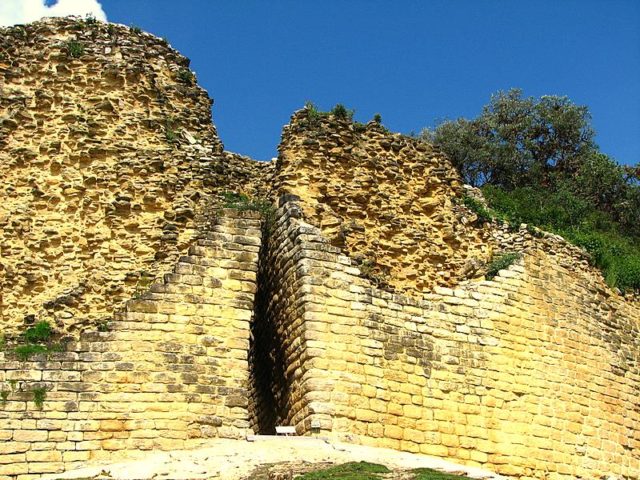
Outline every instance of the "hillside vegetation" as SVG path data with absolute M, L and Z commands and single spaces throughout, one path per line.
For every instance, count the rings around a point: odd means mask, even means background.
M 440 147 L 451 159 L 467 183 L 481 188 L 489 206 L 488 215 L 515 224 L 526 223 L 561 235 L 571 242 L 586 249 L 590 253 L 593 263 L 601 269 L 608 284 L 623 291 L 640 291 L 640 164 L 633 167 L 620 165 L 601 151 L 594 141 L 595 134 L 587 107 L 575 105 L 567 97 L 545 96 L 538 99 L 524 97 L 519 89 L 495 94 L 477 118 L 445 121 L 432 130 L 426 129 L 421 134 L 422 138 Z

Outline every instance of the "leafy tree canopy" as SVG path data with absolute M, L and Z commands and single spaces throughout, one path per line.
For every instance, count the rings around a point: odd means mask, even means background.
M 421 138 L 437 145 L 450 157 L 467 183 L 482 188 L 490 207 L 504 218 L 516 223 L 529 223 L 558 233 L 591 252 L 595 263 L 602 268 L 610 284 L 622 288 L 640 289 L 640 164 L 633 167 L 620 165 L 600 151 L 594 141 L 595 133 L 591 125 L 591 117 L 587 107 L 573 104 L 567 97 L 549 96 L 524 98 L 520 89 L 494 94 L 477 118 L 445 121 L 432 130 L 426 129 L 420 134 Z
M 489 183 L 507 188 L 513 188 L 530 184 L 534 182 L 543 183 L 553 171 L 572 172 L 578 168 L 585 156 L 596 149 L 594 138 L 595 133 L 590 124 L 591 118 L 587 107 L 574 105 L 567 97 L 547 96 L 536 99 L 532 97 L 524 98 L 520 89 L 513 89 L 507 92 L 499 92 L 494 95 L 477 118 L 470 120 L 463 118 L 442 123 L 434 130 L 424 130 L 421 135 L 425 139 L 441 146 L 459 168 L 466 181 L 475 186 Z

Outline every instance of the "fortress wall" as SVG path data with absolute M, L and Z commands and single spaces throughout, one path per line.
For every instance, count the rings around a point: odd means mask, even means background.
M 68 18 L 55 18 L 0 30 L 0 176 L 2 180 L 0 210 L 0 329 L 7 335 L 24 330 L 24 320 L 45 320 L 59 328 L 75 334 L 106 320 L 130 298 L 140 282 L 160 277 L 171 269 L 193 241 L 217 193 L 227 189 L 257 193 L 266 165 L 225 151 L 211 122 L 211 100 L 189 71 L 189 61 L 160 38 L 119 25 Z M 71 43 L 82 49 L 76 57 L 68 53 Z
M 248 350 L 261 232 L 257 213 L 226 211 L 214 229 L 195 242 L 162 282 L 153 283 L 147 292 L 127 302 L 125 311 L 116 315 L 109 332 L 82 333 L 79 341 L 68 343 L 66 352 L 21 363 L 12 353 L 0 353 L 0 389 L 9 393 L 0 408 L 0 478 L 18 478 L 22 475 L 61 472 L 90 460 L 108 459 L 112 456 L 144 450 L 185 448 L 195 439 L 210 437 L 245 437 L 249 427 L 249 379 Z M 35 406 L 33 389 L 46 387 L 46 397 L 40 410 Z
M 302 217 L 302 211 L 293 204 L 288 208 L 279 210 L 270 226 L 263 248 L 256 301 L 256 310 L 250 359 L 255 410 L 253 414 L 252 426 L 257 433 L 274 434 L 276 425 L 292 425 L 301 434 L 310 429 L 309 418 L 308 395 L 313 389 L 313 379 L 308 370 L 310 358 L 308 338 L 308 329 L 313 328 L 307 320 L 309 306 L 306 301 L 306 296 L 313 284 L 305 258 L 306 253 L 299 239 L 303 238 L 321 240 L 306 249 L 313 248 L 315 256 L 322 255 L 324 251 L 339 251 L 336 247 L 332 247 L 311 228 L 299 229 L 293 219 Z
M 285 368 L 306 380 L 292 385 L 295 396 L 305 398 L 304 430 L 316 419 L 325 434 L 362 443 L 451 458 L 520 478 L 574 479 L 616 475 L 637 478 L 640 474 L 640 401 L 639 342 L 640 308 L 610 292 L 598 277 L 568 268 L 573 262 L 557 248 L 558 239 L 534 239 L 524 231 L 503 239 L 509 248 L 516 244 L 523 247 L 524 259 L 492 280 L 472 282 L 456 289 L 438 288 L 422 302 L 381 291 L 360 275 L 347 258 L 331 250 L 319 252 L 324 244 L 317 230 L 297 218 L 296 207 L 287 206 L 280 214 L 288 221 L 289 248 L 283 248 L 279 256 L 296 258 L 297 266 L 289 269 L 306 272 L 297 288 L 303 295 L 293 314 L 283 311 L 291 324 L 304 320 L 299 330 L 285 330 L 294 342 L 302 342 L 306 361 L 292 360 Z
M 479 264 L 489 259 L 492 253 L 489 230 L 471 223 L 468 210 L 461 205 L 463 187 L 458 173 L 444 155 L 429 144 L 398 134 L 393 134 L 374 122 L 358 124 L 327 114 L 315 116 L 306 108 L 295 113 L 283 132 L 276 168 L 275 184 L 280 195 L 291 194 L 298 196 L 307 221 L 319 228 L 330 243 L 340 248 L 357 263 L 363 265 L 363 270 L 374 283 L 417 297 L 436 286 L 453 286 L 473 274 Z

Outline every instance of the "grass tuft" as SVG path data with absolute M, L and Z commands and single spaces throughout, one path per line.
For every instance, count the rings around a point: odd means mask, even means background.
M 380 474 L 385 474 L 390 472 L 388 468 L 382 465 L 365 462 L 351 462 L 331 467 L 313 472 L 309 472 L 295 478 L 298 480 L 379 480 L 385 478 Z
M 412 480 L 471 480 L 469 477 L 453 474 L 441 472 L 431 469 L 423 468 L 412 470 L 412 473 L 415 475 Z
M 73 58 L 77 58 L 81 57 L 84 53 L 85 49 L 84 45 L 76 40 L 70 40 L 65 44 L 66 52 L 67 50 L 67 55 Z
M 499 271 L 507 268 L 512 265 L 521 258 L 521 254 L 517 253 L 507 253 L 494 258 L 487 266 L 487 270 L 484 276 L 491 281 L 499 272 Z

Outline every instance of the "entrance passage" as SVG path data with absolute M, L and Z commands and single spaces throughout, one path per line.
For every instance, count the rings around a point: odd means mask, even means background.
M 278 299 L 280 276 L 275 264 L 275 258 L 271 253 L 269 229 L 263 226 L 262 245 L 260 251 L 257 278 L 257 290 L 254 302 L 254 313 L 251 325 L 250 347 L 249 351 L 250 391 L 249 413 L 251 426 L 256 434 L 269 435 L 276 435 L 276 426 L 286 422 L 288 389 L 286 378 L 286 364 L 283 343 L 283 332 L 278 332 L 276 318 L 278 311 Z

